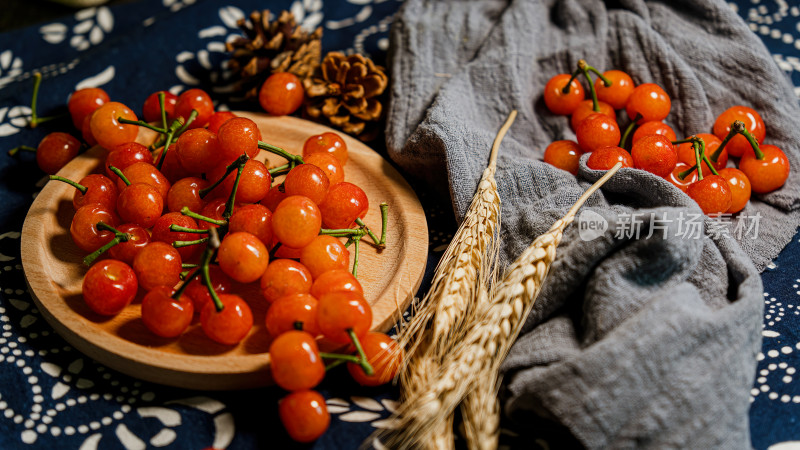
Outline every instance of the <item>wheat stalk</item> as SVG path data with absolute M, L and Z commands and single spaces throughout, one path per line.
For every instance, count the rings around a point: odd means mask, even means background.
M 492 244 L 500 219 L 500 203 L 495 178 L 497 156 L 501 142 L 516 117 L 517 111 L 512 111 L 494 140 L 488 165 L 483 173 L 476 192 L 462 222 L 436 268 L 429 291 L 418 305 L 411 320 L 403 327 L 398 336 L 400 347 L 405 349 L 407 360 L 411 361 L 420 347 L 420 339 L 426 329 L 432 329 L 432 347 L 424 351 L 444 355 L 458 338 L 464 320 L 473 308 L 476 289 L 486 281 L 487 265 L 495 259 L 497 246 Z
M 621 164 L 617 164 L 583 194 L 563 217 L 555 222 L 547 232 L 537 238 L 518 258 L 509 268 L 490 301 L 472 324 L 450 356 L 441 365 L 433 383 L 425 387 L 417 387 L 411 396 L 407 396 L 398 410 L 398 432 L 391 435 L 388 440 L 391 448 L 403 448 L 415 446 L 430 439 L 431 431 L 448 418 L 469 393 L 473 391 L 479 376 L 490 368 L 495 373 L 516 338 L 540 291 L 545 277 L 556 255 L 556 249 L 562 238 L 564 229 L 573 221 L 578 210 L 587 199 L 618 170 Z

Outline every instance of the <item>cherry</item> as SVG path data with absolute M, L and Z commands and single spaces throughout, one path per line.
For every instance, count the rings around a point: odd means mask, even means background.
M 761 194 L 771 192 L 781 187 L 787 180 L 790 170 L 790 164 L 788 159 L 781 149 L 776 146 L 767 144 L 759 146 L 763 158 L 759 160 L 753 152 L 748 152 L 744 153 L 739 162 L 739 168 L 747 177 L 750 181 L 753 192 Z
M 309 244 L 319 233 L 322 220 L 320 209 L 312 200 L 302 196 L 289 196 L 280 203 L 273 213 L 273 232 L 275 236 L 281 243 L 293 248 L 299 249 Z
M 299 108 L 303 101 L 305 96 L 303 87 L 301 82 L 295 75 L 288 72 L 280 72 L 272 74 L 268 77 L 259 90 L 259 102 L 262 108 L 268 113 L 272 115 L 279 116 L 291 114 Z
M 204 128 L 196 128 L 185 131 L 179 138 L 176 143 L 175 152 L 182 166 L 190 172 L 197 173 L 205 173 L 219 164 L 222 160 L 222 156 L 220 152 L 220 146 L 217 135 L 210 131 Z
M 338 238 L 325 235 L 321 235 L 316 237 L 307 245 L 301 249 L 300 262 L 307 267 L 311 273 L 313 278 L 318 278 L 321 274 L 330 270 L 344 269 L 345 270 L 349 268 L 350 256 L 349 252 L 342 242 Z
M 86 204 L 77 210 L 74 215 L 70 227 L 70 234 L 75 244 L 82 250 L 89 253 L 93 252 L 109 242 L 114 238 L 114 233 L 107 230 L 101 230 L 96 227 L 97 223 L 102 222 L 112 226 L 116 226 L 118 222 L 117 218 L 107 207 L 97 204 Z
M 260 202 L 263 205 L 267 207 L 270 211 L 274 212 L 278 205 L 288 196 L 283 189 L 282 184 L 277 184 L 272 186 L 265 196 Z
M 225 220 L 222 216 L 226 208 L 226 199 L 218 198 L 209 201 L 200 213 L 201 215 L 214 220 Z M 218 228 L 218 225 L 204 221 L 199 221 L 198 225 L 201 229 Z M 236 209 L 234 208 L 234 213 Z
M 247 232 L 255 236 L 266 246 L 271 245 L 273 237 L 272 224 L 272 214 L 270 210 L 264 206 L 259 204 L 248 204 L 240 207 L 232 214 L 229 220 L 229 232 L 238 232 L 240 231 Z
M 163 210 L 163 200 L 158 191 L 155 187 L 149 184 L 141 183 L 134 183 L 122 189 L 118 197 L 117 204 L 117 211 L 123 221 L 133 223 L 145 228 L 149 228 L 153 226 L 162 214 Z
M 350 362 L 346 363 L 349 372 L 356 382 L 363 386 L 377 386 L 385 384 L 391 381 L 397 374 L 402 363 L 402 350 L 396 341 L 384 333 L 372 332 L 367 332 L 360 340 L 361 345 L 369 363 L 375 372 L 371 375 L 367 375 L 364 371 L 361 365 Z
M 346 143 L 338 134 L 331 132 L 325 132 L 318 135 L 313 135 L 305 140 L 302 153 L 304 159 L 316 153 L 329 153 L 336 157 L 344 167 L 348 159 L 348 151 Z
M 759 144 L 763 142 L 766 134 L 766 130 L 764 122 L 758 112 L 751 108 L 741 105 L 737 105 L 729 108 L 721 113 L 716 119 L 713 126 L 713 134 L 723 141 L 729 133 L 732 125 L 734 121 L 738 120 L 743 122 L 747 131 L 750 132 Z M 752 147 L 745 137 L 737 134 L 730 139 L 725 148 L 731 156 L 740 157 L 747 153 L 752 153 Z
M 680 174 L 691 168 L 694 164 L 690 165 L 680 162 L 678 162 L 670 174 L 665 179 L 680 189 L 684 192 L 687 192 L 689 186 L 697 181 L 698 177 L 696 170 L 691 172 L 682 179 L 680 178 Z
M 194 314 L 193 302 L 186 295 L 182 295 L 177 299 L 171 298 L 175 292 L 173 288 L 165 286 L 157 286 L 148 292 L 141 301 L 141 317 L 144 324 L 149 330 L 158 336 L 165 338 L 173 338 L 179 336 L 187 329 L 191 322 Z
M 137 121 L 137 117 L 133 111 L 124 104 L 117 102 L 109 102 L 104 104 L 92 113 L 90 121 L 90 127 L 92 135 L 97 141 L 99 145 L 107 149 L 112 149 L 121 144 L 134 141 L 139 133 L 138 125 L 120 123 L 118 119 L 121 117 L 128 120 Z
M 665 136 L 671 141 L 677 141 L 677 136 L 673 129 L 668 125 L 661 121 L 649 121 L 641 124 L 634 133 L 631 142 L 634 143 L 645 136 L 655 134 Z M 706 153 L 710 155 L 707 151 Z
M 571 173 L 577 176 L 580 157 L 583 153 L 580 147 L 576 142 L 569 140 L 559 140 L 553 142 L 546 147 L 544 155 L 544 161 L 556 167 Z
M 84 88 L 74 91 L 71 95 L 68 101 L 67 106 L 74 125 L 78 129 L 82 129 L 85 118 L 110 100 L 108 95 L 102 88 Z
M 290 437 L 297 442 L 308 443 L 317 439 L 329 428 L 330 416 L 324 399 L 318 392 L 309 390 L 293 391 L 279 402 L 279 416 Z
M 352 273 L 347 270 L 332 270 L 321 273 L 318 277 L 315 277 L 310 292 L 315 298 L 319 298 L 325 294 L 335 292 L 355 292 L 363 295 L 363 289 L 361 285 Z
M 120 232 L 129 234 L 129 238 L 127 241 L 118 243 L 109 249 L 108 253 L 111 258 L 124 262 L 129 265 L 132 264 L 136 254 L 150 242 L 150 235 L 147 230 L 140 226 L 135 224 L 123 224 L 116 227 Z
M 592 152 L 586 162 L 588 168 L 595 170 L 610 170 L 616 163 L 621 162 L 623 167 L 634 167 L 634 162 L 632 156 L 625 150 L 617 146 L 604 146 L 606 147 L 601 147 Z
M 607 88 L 604 81 L 598 77 L 595 81 L 594 85 L 598 100 L 602 101 L 609 104 L 616 110 L 624 108 L 634 89 L 634 83 L 630 76 L 625 72 L 618 70 L 603 71 L 603 75 L 612 83 Z
M 84 141 L 87 145 L 91 147 L 97 145 L 97 141 L 94 137 L 91 130 L 91 119 L 93 112 L 85 117 L 83 122 L 80 128 L 81 132 L 81 136 Z
M 585 97 L 585 92 L 583 87 L 579 81 L 570 74 L 559 74 L 552 77 L 546 84 L 544 88 L 544 100 L 547 107 L 553 114 L 562 115 L 571 115 L 577 106 Z M 566 93 L 563 89 L 568 86 Z
M 153 157 L 148 149 L 144 146 L 135 142 L 128 142 L 119 145 L 113 148 L 106 157 L 104 169 L 108 177 L 112 179 L 116 179 L 116 175 L 109 169 L 110 165 L 123 170 L 135 163 L 142 162 L 152 164 Z
M 311 165 L 321 168 L 329 181 L 329 185 L 335 184 L 344 181 L 345 174 L 342 164 L 333 154 L 317 152 L 303 157 L 305 164 Z
M 194 311 L 199 314 L 207 303 L 214 303 L 207 287 L 202 279 L 202 275 L 198 274 L 188 282 L 185 293 L 191 299 L 194 304 Z M 217 294 L 221 294 L 231 290 L 232 282 L 228 276 L 217 266 L 211 265 L 209 268 L 209 277 L 212 287 Z
M 237 116 L 233 113 L 229 111 L 216 111 L 210 118 L 207 127 L 208 130 L 216 134 L 217 134 L 222 124 L 224 124 L 228 120 Z
M 314 336 L 320 333 L 317 323 L 317 307 L 318 301 L 312 295 L 305 293 L 299 293 L 281 297 L 272 303 L 267 311 L 266 318 L 266 323 L 267 331 L 273 336 L 277 336 L 291 330 L 297 329 L 296 326 L 302 323 L 302 330 L 307 332 Z
M 332 341 L 338 343 L 346 343 L 351 342 L 350 334 L 351 330 L 359 339 L 365 335 L 371 327 L 372 321 L 372 311 L 362 294 L 355 292 L 341 291 L 324 294 L 319 298 L 317 323 L 323 335 Z
M 218 252 L 219 265 L 223 272 L 233 279 L 242 283 L 249 283 L 261 278 L 266 269 L 269 262 L 269 253 L 265 245 L 255 236 L 246 232 L 235 232 L 227 234 L 221 243 Z
M 187 128 L 201 128 L 205 126 L 214 112 L 213 102 L 208 94 L 204 91 L 200 89 L 194 88 L 183 92 L 177 98 L 174 111 L 174 117 L 182 117 L 185 121 L 189 118 L 193 109 L 197 111 L 197 115 L 194 121 Z
M 171 183 L 190 176 L 199 176 L 200 173 L 191 171 L 185 168 L 182 164 L 177 153 L 175 144 L 171 144 L 167 152 L 160 169 L 157 169 L 164 177 L 167 181 Z M 163 146 L 156 151 L 154 159 L 156 164 L 161 160 L 161 156 L 164 151 Z
M 152 233 L 151 240 L 162 242 L 172 245 L 177 241 L 194 241 L 204 236 L 195 233 L 179 231 L 172 231 L 170 228 L 173 224 L 181 227 L 193 229 L 199 229 L 197 222 L 193 218 L 183 215 L 178 212 L 170 212 L 159 217 L 152 227 Z M 182 261 L 189 261 L 198 254 L 201 249 L 200 245 L 189 245 L 177 249 L 180 255 Z
M 262 162 L 252 159 L 248 159 L 244 164 L 238 185 L 235 199 L 237 203 L 254 203 L 262 200 L 270 189 L 272 179 L 267 168 Z M 233 171 L 212 191 L 211 197 L 222 197 L 226 199 L 230 196 L 237 176 L 237 171 Z M 213 180 L 215 182 L 225 175 L 226 169 L 226 165 L 218 165 L 207 174 L 209 180 Z
M 180 282 L 180 274 L 182 270 L 182 263 L 179 252 L 170 245 L 163 242 L 153 241 L 148 244 L 138 252 L 133 261 L 133 269 L 136 273 L 139 280 L 139 284 L 145 289 L 149 291 L 158 286 L 165 286 L 172 287 Z
M 73 207 L 76 210 L 85 205 L 90 204 L 99 204 L 104 206 L 111 211 L 115 210 L 117 201 L 118 193 L 116 184 L 108 178 L 99 174 L 89 174 L 77 183 L 62 177 L 53 175 L 49 179 L 66 182 L 76 188 L 72 201 Z
M 41 170 L 50 175 L 55 174 L 78 154 L 81 144 L 79 140 L 69 134 L 61 132 L 53 132 L 46 135 L 40 142 L 36 150 L 36 158 L 37 164 Z
M 668 115 L 671 108 L 671 100 L 667 93 L 659 86 L 653 83 L 644 83 L 634 88 L 626 105 L 626 111 L 630 119 L 640 124 L 650 121 L 661 121 Z
M 634 163 L 634 167 L 650 172 L 662 177 L 668 176 L 675 167 L 677 160 L 677 154 L 670 140 L 662 135 L 650 135 L 644 137 L 639 140 L 632 146 L 631 153 Z
M 603 114 L 591 114 L 579 124 L 576 130 L 577 142 L 581 149 L 586 152 L 591 152 L 598 148 L 606 146 L 614 146 L 619 144 L 621 135 L 620 130 L 615 120 Z
M 343 182 L 330 186 L 326 199 L 319 206 L 322 216 L 322 220 L 326 227 L 334 229 L 339 229 L 350 228 L 354 226 L 356 219 L 364 217 L 367 213 L 369 208 L 368 198 L 362 189 L 354 184 L 347 182 Z M 301 246 L 289 245 L 296 248 Z
M 298 262 L 288 259 L 276 259 L 270 263 L 261 278 L 260 285 L 264 298 L 271 303 L 282 297 L 294 294 L 298 294 L 309 293 L 312 285 L 312 276 L 309 270 L 305 266 Z
M 690 185 L 687 190 L 687 194 L 699 205 L 704 214 L 711 216 L 714 215 L 724 213 L 729 209 L 732 203 L 732 199 L 730 185 L 726 179 L 717 175 L 709 175 Z
M 726 212 L 732 214 L 739 212 L 745 207 L 751 196 L 752 191 L 750 182 L 748 178 L 741 170 L 734 168 L 724 168 L 719 171 L 719 175 L 727 180 L 730 186 L 731 194 L 731 205 Z
M 84 301 L 96 313 L 107 316 L 113 316 L 122 311 L 135 297 L 138 289 L 137 278 L 130 266 L 120 261 L 111 259 L 98 262 L 90 267 L 83 279 L 82 290 Z
M 236 294 L 220 294 L 219 298 L 224 307 L 222 311 L 218 311 L 213 301 L 206 303 L 201 312 L 200 320 L 202 329 L 209 338 L 224 345 L 234 345 L 240 342 L 249 332 L 253 324 L 252 311 L 246 302 Z
M 325 366 L 319 354 L 318 347 L 313 335 L 305 331 L 291 330 L 278 335 L 272 342 L 269 348 L 271 373 L 276 384 L 286 390 L 295 391 L 313 388 L 322 380 L 325 374 Z
M 599 111 L 595 111 L 593 108 L 593 101 L 589 99 L 581 102 L 572 114 L 570 121 L 571 126 L 573 130 L 577 130 L 579 124 L 590 115 L 598 113 L 603 114 L 616 121 L 616 115 L 614 109 L 608 104 L 602 101 L 598 102 L 598 107 Z
M 180 212 L 183 207 L 187 207 L 190 211 L 199 213 L 207 203 L 200 197 L 200 190 L 206 188 L 210 183 L 209 181 L 195 177 L 187 177 L 179 180 L 173 184 L 168 192 L 167 199 L 167 209 L 172 212 Z
M 145 162 L 138 162 L 127 167 L 122 172 L 131 184 L 140 183 L 148 184 L 154 187 L 165 203 L 171 184 L 165 176 L 153 165 Z M 122 191 L 126 184 L 120 177 L 116 179 L 118 188 Z
M 218 134 L 220 159 L 223 164 L 229 164 L 245 153 L 251 158 L 255 158 L 259 152 L 258 143 L 261 137 L 258 127 L 252 120 L 242 117 L 235 117 L 228 120 L 220 126 Z
M 327 194 L 330 184 L 329 180 L 322 169 L 316 166 L 308 164 L 302 164 L 292 169 L 286 176 L 284 183 L 284 188 L 287 195 L 301 195 L 307 197 L 318 205 L 323 202 Z
M 174 114 L 177 101 L 177 96 L 168 91 L 158 91 L 149 95 L 145 100 L 143 104 L 143 117 L 146 122 L 156 122 L 160 123 L 162 119 L 162 114 L 159 99 L 159 94 L 164 93 L 164 110 L 166 114 L 166 119 L 169 121 L 173 120 L 175 116 Z

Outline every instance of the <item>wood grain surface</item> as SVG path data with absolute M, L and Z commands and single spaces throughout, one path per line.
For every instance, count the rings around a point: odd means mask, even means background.
M 81 262 L 85 255 L 73 243 L 68 232 L 74 212 L 71 201 L 74 188 L 64 183 L 51 181 L 40 192 L 26 216 L 21 239 L 22 261 L 26 278 L 37 304 L 45 318 L 61 336 L 77 349 L 96 360 L 123 373 L 152 382 L 192 389 L 219 390 L 251 388 L 270 384 L 268 348 L 271 340 L 264 323 L 267 306 L 256 283 L 234 285 L 234 290 L 245 298 L 253 310 L 254 327 L 246 338 L 237 346 L 225 346 L 212 341 L 203 334 L 196 317 L 189 329 L 179 338 L 165 339 L 155 336 L 146 329 L 140 318 L 140 302 L 144 292 L 118 316 L 110 317 L 99 316 L 86 306 L 81 295 L 81 282 L 87 269 Z M 358 140 L 343 135 L 348 147 L 350 158 L 345 168 L 346 180 L 360 186 L 367 194 L 371 207 L 364 221 L 374 230 L 380 230 L 379 203 L 389 203 L 389 221 L 386 250 L 380 251 L 369 245 L 361 245 L 358 276 L 373 311 L 373 329 L 385 331 L 391 328 L 409 304 L 422 279 L 428 252 L 428 230 L 423 210 L 414 192 L 396 170 L 378 154 Z M 331 130 L 321 125 L 292 117 L 275 117 L 254 113 L 238 113 L 257 121 L 263 140 L 293 153 L 302 154 L 302 145 L 309 136 Z M 107 151 L 96 146 L 70 163 L 58 174 L 76 181 L 101 167 Z M 284 159 L 262 151 L 257 159 L 268 160 L 268 167 L 284 164 Z M 321 349 L 330 351 L 336 347 L 321 340 Z M 147 139 L 147 134 L 142 133 L 139 139 Z

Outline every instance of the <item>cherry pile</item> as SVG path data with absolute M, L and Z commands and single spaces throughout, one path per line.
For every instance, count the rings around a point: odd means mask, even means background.
M 628 74 L 619 70 L 599 71 L 582 60 L 573 74 L 557 74 L 549 80 L 544 89 L 544 102 L 553 114 L 571 116 L 570 122 L 577 141 L 561 140 L 551 143 L 545 150 L 544 161 L 576 175 L 582 153 L 591 153 L 586 165 L 593 170 L 608 170 L 620 161 L 624 167 L 641 169 L 665 178 L 692 198 L 707 215 L 731 214 L 742 211 L 753 193 L 764 194 L 780 188 L 788 178 L 790 167 L 787 157 L 779 147 L 763 143 L 767 128 L 758 112 L 747 106 L 735 105 L 720 113 L 714 122 L 712 133 L 699 133 L 678 141 L 675 131 L 664 122 L 671 110 L 671 99 L 663 88 L 653 83 L 635 84 Z M 586 100 L 586 90 L 577 78 L 582 74 L 586 78 L 591 98 Z M 619 126 L 617 110 L 628 124 L 623 132 Z M 729 157 L 739 158 L 737 169 Z M 627 146 L 627 138 L 632 132 L 631 143 Z M 598 78 L 593 81 L 590 73 L 594 73 Z
M 403 358 L 397 343 L 386 334 L 371 332 L 372 312 L 357 277 L 359 247 L 363 239 L 380 250 L 385 246 L 388 205 L 380 204 L 382 223 L 379 237 L 362 220 L 370 207 L 367 196 L 359 186 L 345 181 L 346 143 L 338 134 L 329 132 L 308 137 L 299 156 L 262 141 L 256 123 L 227 111 L 216 111 L 207 92 L 192 88 L 177 96 L 164 91 L 155 92 L 144 101 L 141 121 L 128 105 L 112 101 L 101 88 L 75 90 L 67 103 L 71 119 L 86 143 L 108 149 L 103 170 L 76 181 L 52 174 L 50 178 L 75 186 L 70 234 L 75 245 L 87 254 L 83 261 L 89 267 L 82 284 L 83 299 L 96 314 L 113 316 L 124 310 L 142 290 L 141 321 L 153 334 L 166 339 L 180 337 L 192 323 L 199 323 L 207 338 L 223 345 L 237 345 L 253 328 L 252 302 L 267 302 L 266 328 L 272 338 L 269 353 L 272 379 L 290 393 L 280 404 L 280 416 L 292 439 L 309 443 L 326 431 L 330 419 L 322 396 L 313 390 L 329 369 L 343 363 L 357 383 L 370 386 L 392 381 Z M 43 171 L 53 174 L 79 153 L 82 143 L 67 133 L 55 132 L 44 137 L 35 154 Z M 298 107 L 297 83 L 270 77 L 262 90 L 262 102 L 273 114 L 285 114 Z M 255 158 L 262 149 L 283 157 L 287 164 L 271 168 Z M 261 298 L 244 298 L 235 292 L 237 284 L 259 283 Z M 136 142 L 140 126 L 158 132 L 159 138 L 149 148 Z M 318 337 L 349 348 L 345 354 L 320 352 L 316 342 Z M 349 245 L 354 246 L 354 259 L 350 261 Z

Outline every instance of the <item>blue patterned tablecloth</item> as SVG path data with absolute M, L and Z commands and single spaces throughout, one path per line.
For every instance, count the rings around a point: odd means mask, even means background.
M 35 145 L 47 132 L 69 126 L 65 123 L 28 130 L 31 74 L 37 70 L 45 74 L 38 107 L 41 114 L 62 110 L 71 91 L 83 86 L 101 86 L 114 99 L 136 107 L 150 93 L 163 88 L 176 92 L 195 86 L 223 86 L 230 76 L 221 64 L 225 59 L 224 41 L 240 32 L 234 23 L 254 9 L 290 10 L 305 28 L 324 27 L 323 49 L 365 53 L 380 63 L 385 62 L 389 28 L 399 0 L 267 0 L 141 0 L 116 6 L 84 9 L 59 21 L 0 34 L 0 188 L 0 449 L 68 448 L 97 449 L 190 448 L 294 448 L 278 421 L 276 402 L 284 393 L 276 388 L 224 393 L 189 391 L 146 383 L 110 370 L 68 346 L 43 319 L 27 291 L 20 260 L 20 230 L 31 201 L 46 181 L 29 153 L 11 159 L 4 151 L 19 145 Z M 764 347 L 759 359 L 757 378 L 752 390 L 751 425 L 754 448 L 800 448 L 800 383 L 795 382 L 800 359 L 800 234 L 762 275 L 765 288 Z M 356 448 L 378 427 L 384 426 L 398 396 L 394 387 L 360 388 L 342 371 L 333 371 L 320 386 L 333 419 L 329 431 L 312 446 L 316 448 Z M 766 43 L 778 65 L 791 77 L 800 96 L 800 9 L 783 1 L 738 0 L 730 3 Z M 456 227 L 449 204 L 427 196 L 419 189 L 430 227 L 430 247 L 427 279 Z M 549 446 L 544 440 L 521 438 L 512 429 L 503 433 L 501 442 L 512 447 Z

